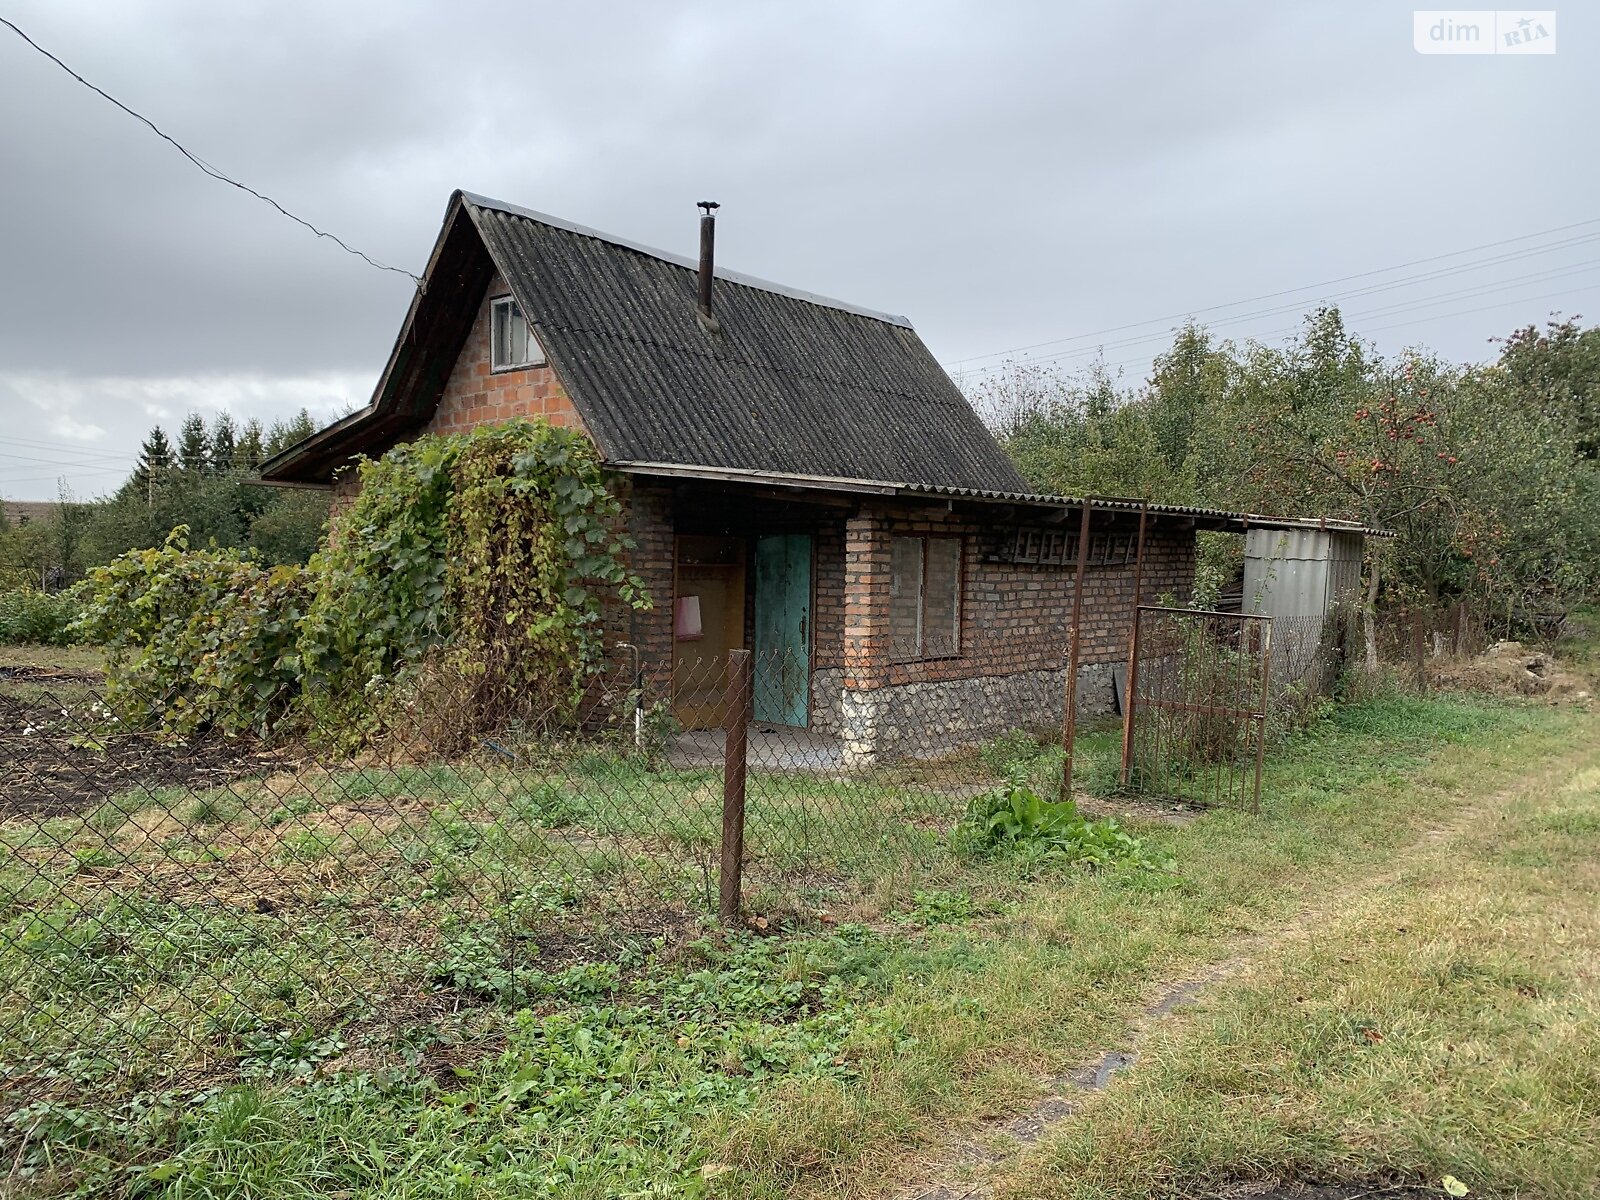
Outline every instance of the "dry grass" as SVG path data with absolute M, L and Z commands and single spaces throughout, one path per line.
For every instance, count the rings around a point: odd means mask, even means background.
M 1269 771 L 1268 803 L 1261 818 L 1209 812 L 1183 828 L 1146 828 L 1178 857 L 1182 879 L 1163 884 L 1112 876 L 1058 878 L 1025 893 L 1009 912 L 951 936 L 971 944 L 978 962 L 898 984 L 887 1009 L 915 1038 L 871 1066 L 862 1089 L 792 1085 L 724 1124 L 712 1141 L 714 1157 L 743 1167 L 731 1196 L 913 1197 L 937 1184 L 981 1197 L 992 1169 L 971 1151 L 994 1142 L 1002 1123 L 1027 1110 L 1073 1068 L 1129 1043 L 1147 1025 L 1152 1042 L 1141 1064 L 1054 1131 L 1047 1158 L 1030 1157 L 995 1178 L 1010 1196 L 1206 1195 L 1206 1182 L 1262 1175 L 1260 1147 L 1217 1140 L 1215 1159 L 1198 1171 L 1189 1132 L 1201 1112 L 1220 1122 L 1280 1107 L 1304 1150 L 1340 1146 L 1348 1112 L 1329 1113 L 1326 1124 L 1293 1119 L 1304 1098 L 1280 1078 L 1304 1031 L 1254 1011 L 1219 1034 L 1209 1062 L 1231 1062 L 1237 1038 L 1251 1033 L 1277 1046 L 1277 1058 L 1249 1072 L 1256 1099 L 1239 1102 L 1224 1093 L 1202 1107 L 1203 1078 L 1170 1105 L 1161 1098 L 1174 1081 L 1151 1071 L 1167 1021 L 1143 1014 L 1175 982 L 1224 975 L 1255 959 L 1288 966 L 1299 994 L 1336 1001 L 1316 978 L 1333 961 L 1355 979 L 1369 970 L 1349 948 L 1305 958 L 1373 887 L 1384 893 L 1417 870 L 1410 847 L 1432 856 L 1441 829 L 1508 786 L 1519 796 L 1546 795 L 1595 759 L 1600 725 L 1590 714 L 1439 699 L 1394 699 L 1346 711 L 1340 728 L 1299 743 Z M 1344 1157 L 1329 1151 L 1325 1174 L 1366 1178 L 1394 1167 L 1388 1155 L 1360 1142 Z M 1443 914 L 1494 894 L 1464 875 L 1436 909 Z M 1572 1144 L 1586 1132 L 1587 1110 L 1580 1104 L 1550 1113 Z M 1273 978 L 1256 992 L 1261 1009 L 1281 1009 L 1286 977 Z M 1167 1118 L 1159 1137 L 1150 1129 L 1152 1104 Z M 1450 877 L 1449 853 L 1438 844 L 1440 878 Z M 1407 967 L 1403 943 L 1391 965 Z
M 1143 1059 L 1122 1084 L 1087 1103 L 1041 1153 L 1014 1164 L 998 1192 L 1002 1197 L 1149 1197 L 1205 1194 L 1244 1179 L 1437 1183 L 1447 1173 L 1486 1196 L 1591 1197 L 1600 1187 L 1600 909 L 1600 864 L 1593 851 L 1600 828 L 1600 768 L 1567 760 L 1553 786 L 1544 779 L 1510 792 L 1450 836 L 1431 840 L 1406 857 L 1399 875 L 1328 916 L 1291 953 L 1266 955 L 1243 980 L 1212 992 L 1199 1011 L 1171 1023 L 1145 1046 Z

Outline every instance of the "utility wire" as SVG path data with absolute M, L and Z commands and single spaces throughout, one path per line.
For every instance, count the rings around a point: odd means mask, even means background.
M 23 455 L 0 452 L 0 459 L 14 460 L 22 463 L 55 466 L 81 467 L 107 466 L 136 460 L 136 455 L 101 455 L 90 458 L 72 459 L 63 459 L 43 457 L 35 455 Z M 10 469 L 18 469 L 0 464 L 0 472 Z
M 1498 310 L 1514 305 L 1529 304 L 1543 300 L 1554 299 L 1595 290 L 1600 284 L 1587 284 L 1531 296 L 1508 299 L 1477 307 L 1411 318 L 1407 320 L 1363 328 L 1359 332 L 1364 335 L 1440 320 Z M 1104 364 L 1107 370 L 1116 370 L 1151 361 L 1149 354 Z M 1262 339 L 1298 333 L 1300 326 L 1288 326 L 1254 335 Z M 1347 320 L 1352 324 L 1369 316 L 1383 316 L 1387 310 L 1376 310 L 1371 313 L 1347 314 Z M 1387 312 L 1387 316 L 1401 315 L 1401 312 Z
M 1414 297 L 1372 309 L 1346 314 L 1347 320 L 1352 322 L 1378 316 L 1392 315 L 1401 311 L 1418 311 L 1435 305 L 1483 295 L 1528 282 L 1544 282 L 1600 267 L 1600 259 L 1589 259 L 1574 263 L 1449 290 L 1424 297 Z M 1169 341 L 1172 336 L 1171 330 L 1160 330 L 1091 346 L 1071 348 L 1022 360 L 1028 363 L 1056 362 L 1120 350 L 1145 343 Z M 1290 304 L 1221 318 L 1208 323 L 1207 330 L 1215 330 L 1263 317 L 1279 316 L 1296 311 L 1301 306 Z M 1371 288 L 1325 297 L 1328 302 L 1371 295 L 1388 288 Z M 980 375 L 1000 369 L 1007 365 L 1003 363 L 974 368 L 972 374 Z M 1274 330 L 1255 336 L 1270 337 L 1281 331 Z
M 85 478 L 109 475 L 121 475 L 127 473 L 122 467 L 92 470 L 63 470 L 50 474 L 0 480 L 0 485 L 10 487 L 26 483 L 39 482 L 75 478 Z
M 0 445 L 8 449 L 84 458 L 130 457 L 130 454 L 107 447 L 99 447 L 79 441 L 66 442 L 60 441 L 41 441 L 7 435 L 0 438 Z
M 41 46 L 10 20 L 0 16 L 0 23 L 11 30 L 33 49 L 54 63 L 78 82 L 133 118 L 139 121 L 172 146 L 190 162 L 208 176 L 242 191 L 269 205 L 279 213 L 322 238 L 329 239 L 345 251 L 363 260 L 375 268 L 404 275 L 420 287 L 422 281 L 418 276 L 402 268 L 382 263 L 333 234 L 292 213 L 271 197 L 232 178 L 199 158 L 149 119 L 86 79 L 55 55 Z
M 973 355 L 944 364 L 950 367 L 1114 333 L 1123 332 L 1166 321 L 1182 319 L 1196 315 L 1287 296 L 1333 285 L 1385 274 L 1404 269 L 1594 225 L 1600 223 L 1597 217 L 1553 228 L 1335 278 L 1309 284 L 1121 325 L 981 354 Z M 1542 253 L 1551 246 L 1532 249 L 1529 253 Z M 1491 261 L 1504 261 L 1507 256 L 1500 256 Z M 1587 236 L 1572 241 L 1588 241 Z

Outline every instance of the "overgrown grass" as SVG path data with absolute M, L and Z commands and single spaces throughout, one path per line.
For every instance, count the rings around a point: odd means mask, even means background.
M 1480 1195 L 1585 1199 L 1600 1192 L 1600 987 L 1600 909 L 1593 900 L 1600 885 L 1600 769 L 1569 764 L 1554 775 L 1518 789 L 1458 835 L 1428 848 L 1400 874 L 1242 984 L 1220 990 L 1197 1017 L 1156 1041 L 1126 1081 L 1088 1104 L 1082 1118 L 1065 1124 L 1042 1157 L 1019 1166 L 1002 1195 L 1082 1199 L 1205 1194 L 1242 1178 L 1437 1182 L 1452 1175 Z
M 1064 875 L 1019 896 L 1004 915 L 984 923 L 977 971 L 905 982 L 892 990 L 884 1006 L 915 1038 L 890 1059 L 868 1064 L 869 1089 L 788 1088 L 708 1133 L 718 1155 L 742 1166 L 737 1195 L 767 1197 L 792 1194 L 879 1195 L 918 1175 L 920 1157 L 955 1124 L 1020 1108 L 1036 1093 L 1037 1081 L 1119 1042 L 1127 1022 L 1160 982 L 1184 978 L 1227 954 L 1243 935 L 1270 934 L 1308 900 L 1377 870 L 1465 799 L 1486 797 L 1543 761 L 1583 759 L 1594 741 L 1596 721 L 1588 714 L 1471 699 L 1388 696 L 1347 709 L 1286 745 L 1269 762 L 1261 817 L 1214 811 L 1183 827 L 1145 827 L 1140 833 L 1179 863 L 1178 878 L 1138 874 Z M 819 1185 L 815 1169 L 825 1165 L 830 1184 Z
M 0 955 L 0 1048 L 11 1088 L 39 1098 L 0 1126 L 6 1155 L 36 1194 L 355 1197 L 874 1194 L 910 1178 L 930 1131 L 1018 1105 L 1037 1081 L 1115 1037 L 1152 984 L 1225 954 L 1241 932 L 1263 932 L 1290 918 L 1305 899 L 1382 864 L 1465 797 L 1481 795 L 1595 737 L 1588 715 L 1501 702 L 1384 696 L 1346 710 L 1288 743 L 1269 762 L 1261 817 L 1206 813 L 1185 827 L 1139 826 L 1138 834 L 1177 863 L 1178 872 L 1049 870 L 1030 883 L 1002 863 L 964 863 L 943 848 L 939 833 L 971 792 L 910 787 L 891 771 L 846 787 L 797 775 L 753 778 L 750 823 L 756 912 L 764 873 L 821 861 L 835 865 L 812 882 L 788 880 L 772 894 L 793 897 L 803 884 L 830 922 L 850 915 L 837 888 L 848 880 L 858 913 L 874 923 L 832 925 L 801 912 L 777 941 L 716 940 L 686 951 L 710 878 L 720 800 L 717 776 L 598 756 L 558 773 L 498 766 L 380 769 L 238 784 L 213 796 L 143 795 L 59 820 L 0 857 L 0 918 L 24 932 L 22 949 Z M 570 961 L 549 948 L 558 929 L 604 930 L 627 886 L 679 923 L 659 940 L 624 927 Z M 168 896 L 115 897 L 119 859 L 162 865 Z M 89 918 L 52 906 L 37 886 L 42 863 Z M 657 877 L 628 881 L 619 844 L 665 865 Z M 274 912 L 244 902 L 263 891 L 246 870 L 271 868 Z M 1114 735 L 1090 735 L 1079 760 L 1110 762 Z M 77 1056 L 31 1059 L 29 1045 L 85 1047 Z M 915 830 L 911 848 L 874 842 Z

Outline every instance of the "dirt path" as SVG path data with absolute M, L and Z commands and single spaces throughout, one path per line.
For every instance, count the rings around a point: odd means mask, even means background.
M 1385 860 L 1381 870 L 1348 881 L 1327 894 L 1307 897 L 1295 914 L 1270 932 L 1245 936 L 1231 943 L 1228 954 L 1201 970 L 1158 986 L 1131 1016 L 1117 1045 L 1101 1048 L 1068 1071 L 1041 1081 L 1041 1095 L 1024 1114 L 990 1121 L 948 1144 L 931 1159 L 920 1182 L 895 1192 L 896 1200 L 988 1200 L 1000 1175 L 1016 1168 L 1030 1148 L 1079 1111 L 1084 1098 L 1113 1085 L 1119 1072 L 1136 1062 L 1146 1041 L 1171 1018 L 1219 985 L 1248 975 L 1346 914 L 1363 898 L 1395 885 L 1415 863 L 1470 831 L 1520 793 L 1572 777 L 1600 759 L 1600 750 L 1585 746 L 1548 762 L 1494 794 L 1464 802 L 1447 821 L 1426 830 Z

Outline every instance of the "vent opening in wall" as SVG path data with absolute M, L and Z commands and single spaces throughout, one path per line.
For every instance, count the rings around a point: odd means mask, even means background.
M 1070 567 L 1076 565 L 1079 535 L 1061 530 L 1039 527 L 1010 527 L 998 530 L 991 543 L 987 561 L 1010 564 Z M 1104 533 L 1091 535 L 1086 563 L 1090 567 L 1118 566 L 1131 563 L 1135 555 L 1137 538 L 1131 533 Z

